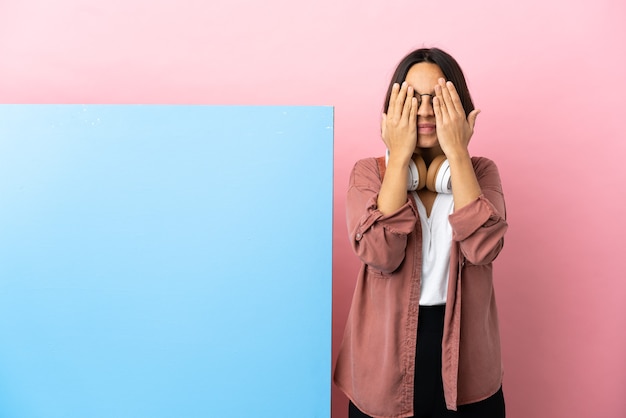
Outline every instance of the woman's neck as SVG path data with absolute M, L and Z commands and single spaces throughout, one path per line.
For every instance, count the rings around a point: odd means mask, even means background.
M 416 153 L 420 155 L 424 161 L 427 167 L 428 167 L 434 158 L 440 155 L 444 154 L 440 146 L 438 144 L 437 146 L 430 148 L 419 148 L 417 152 Z

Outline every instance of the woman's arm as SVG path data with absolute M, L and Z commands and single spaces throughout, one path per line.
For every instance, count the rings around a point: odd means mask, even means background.
M 475 199 L 448 217 L 453 231 L 453 240 L 459 243 L 462 253 L 469 262 L 477 265 L 490 263 L 497 257 L 503 246 L 504 236 L 508 228 L 506 220 L 506 213 L 505 202 L 497 167 L 492 161 L 486 158 L 473 157 L 472 162 L 482 193 Z
M 383 141 L 389 152 L 389 156 L 385 174 L 377 200 L 378 209 L 384 214 L 389 214 L 396 211 L 407 203 L 407 179 L 409 163 L 416 146 L 417 136 L 417 100 L 413 95 L 413 89 L 405 81 L 401 86 L 394 84 L 391 94 L 388 111 L 382 117 L 382 124 L 381 128 Z
M 481 189 L 474 171 L 468 147 L 474 128 L 476 118 L 481 110 L 475 109 L 466 116 L 463 106 L 452 82 L 446 82 L 442 77 L 435 87 L 435 96 L 433 103 L 435 113 L 437 134 L 439 143 L 449 163 L 455 211 L 475 200 L 481 195 Z
M 494 260 L 502 248 L 504 235 L 508 226 L 505 219 L 505 205 L 498 170 L 494 163 L 486 159 L 471 159 L 468 149 L 469 142 L 473 134 L 476 118 L 480 111 L 475 109 L 466 117 L 464 109 L 453 83 L 440 79 L 435 89 L 436 96 L 433 101 L 436 119 L 439 143 L 449 162 L 454 202 L 454 213 L 449 217 L 453 230 L 453 239 L 458 242 L 465 257 L 473 264 L 486 264 Z
M 406 200 L 406 190 L 404 191 L 405 201 L 403 205 L 392 213 L 384 214 L 379 210 L 377 203 L 381 186 L 377 162 L 373 157 L 356 163 L 351 174 L 346 203 L 347 224 L 350 241 L 355 253 L 363 263 L 384 273 L 390 273 L 396 270 L 404 260 L 408 234 L 414 231 L 417 219 L 417 211 L 412 200 Z

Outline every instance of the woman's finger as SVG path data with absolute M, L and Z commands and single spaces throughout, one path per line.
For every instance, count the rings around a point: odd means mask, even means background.
M 458 113 L 451 94 L 445 79 L 439 78 L 439 83 L 441 91 L 441 95 L 443 103 L 442 105 L 446 108 L 447 112 L 451 115 L 454 113 Z
M 390 115 L 396 120 L 400 120 L 403 110 L 404 110 L 407 90 L 407 84 L 405 80 L 401 85 L 396 98 L 394 108 L 394 112 Z
M 387 114 L 392 115 L 394 114 L 396 101 L 397 99 L 398 92 L 400 88 L 398 83 L 394 83 L 392 87 L 389 103 L 387 111 Z
M 443 122 L 443 116 L 441 106 L 441 99 L 437 96 L 436 96 L 432 98 L 432 103 L 436 121 L 436 126 L 442 126 Z
M 413 102 L 413 88 L 409 86 L 407 89 L 407 91 L 402 114 L 403 119 L 408 119 L 410 118 L 410 114 Z
M 474 109 L 468 116 L 468 122 L 472 133 L 474 130 L 475 123 L 478 115 L 481 111 L 478 109 Z
M 381 135 L 384 143 L 387 145 L 386 132 L 386 120 L 387 116 L 384 112 L 382 115 L 381 124 Z
M 417 102 L 417 98 L 412 96 L 411 99 L 411 105 L 409 115 L 409 126 L 414 127 L 415 127 L 416 130 L 417 122 L 417 110 L 418 106 Z
M 433 100 L 433 108 L 435 109 L 435 113 L 437 116 L 437 109 L 439 112 L 441 121 L 448 121 L 448 110 L 446 107 L 445 101 L 443 95 L 442 89 L 440 84 L 435 85 L 435 97 L 431 100 Z
M 457 113 L 462 114 L 464 115 L 465 113 L 463 106 L 455 86 L 454 85 L 451 81 L 447 81 L 446 84 L 447 89 L 451 98 L 451 100 Z

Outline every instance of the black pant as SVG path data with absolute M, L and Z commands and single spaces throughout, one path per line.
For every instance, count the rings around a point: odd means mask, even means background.
M 428 307 L 420 306 L 418 325 L 418 341 L 416 355 L 416 369 L 414 399 L 414 418 L 505 418 L 505 406 L 502 388 L 494 395 L 482 401 L 466 405 L 460 405 L 457 412 L 446 409 L 441 372 L 442 368 L 441 357 L 441 347 L 443 332 L 445 306 L 436 306 Z M 350 402 L 349 413 L 349 418 L 370 418 Z

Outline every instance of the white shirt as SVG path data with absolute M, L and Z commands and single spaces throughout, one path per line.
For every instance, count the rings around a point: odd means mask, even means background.
M 422 274 L 420 300 L 419 304 L 424 306 L 441 305 L 446 303 L 447 297 L 452 230 L 448 217 L 454 210 L 453 194 L 438 193 L 431 209 L 430 217 L 427 216 L 425 207 L 419 198 L 416 192 L 413 192 L 417 205 L 422 231 Z

